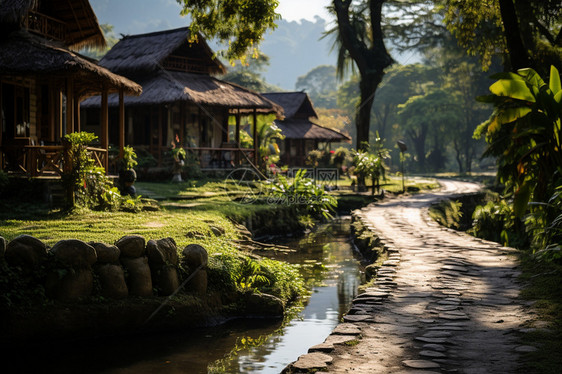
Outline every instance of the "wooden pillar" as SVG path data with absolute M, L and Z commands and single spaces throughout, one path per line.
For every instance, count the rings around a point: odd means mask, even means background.
M 63 128 L 64 128 L 63 117 L 63 94 L 62 89 L 58 89 L 57 100 L 57 104 L 56 102 L 58 116 L 57 121 L 57 126 L 58 138 L 61 139 L 64 137 L 64 133 Z
M 256 109 L 254 109 L 253 114 L 253 137 L 254 157 L 254 164 L 257 168 L 258 164 L 258 155 L 259 147 L 257 135 L 258 134 L 257 127 L 257 113 Z
M 2 121 L 1 114 L 4 113 L 3 106 L 2 87 L 2 83 L 0 80 L 0 171 L 3 170 L 4 166 L 3 156 L 2 143 L 2 135 L 4 130 Z
M 238 108 L 235 118 L 236 123 L 235 124 L 235 141 L 238 149 L 239 147 L 240 149 L 240 123 L 241 119 L 240 115 L 240 111 Z
M 100 138 L 101 147 L 107 151 L 108 151 L 108 135 L 109 137 L 108 130 L 108 90 L 105 86 L 102 91 L 101 113 L 100 114 L 101 125 Z M 108 166 L 108 157 L 105 157 L 103 166 L 107 174 Z
M 180 110 L 180 129 L 179 133 L 180 139 L 180 144 L 177 145 L 183 148 L 183 147 L 185 143 L 185 135 L 186 109 L 187 103 L 183 102 L 179 102 Z
M 162 109 L 162 105 L 161 103 L 158 107 L 158 148 L 157 146 L 158 154 L 158 165 L 161 166 L 162 162 L 162 138 L 163 134 L 162 127 L 163 116 Z
M 75 95 L 74 102 L 74 131 L 76 132 L 80 132 L 81 130 L 80 111 L 80 100 Z
M 50 82 L 49 87 L 49 98 L 48 102 L 49 108 L 49 132 L 48 137 L 49 141 L 54 142 L 56 141 L 56 127 L 57 122 L 56 118 L 57 108 L 56 101 L 57 94 L 52 82 Z
M 72 78 L 67 78 L 66 91 L 66 134 L 74 133 L 74 87 L 74 83 Z
M 123 149 L 125 145 L 125 118 L 124 95 L 124 91 L 122 87 L 119 90 L 119 157 L 122 158 L 123 156 Z

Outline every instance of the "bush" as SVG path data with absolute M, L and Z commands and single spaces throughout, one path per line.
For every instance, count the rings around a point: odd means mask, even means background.
M 515 216 L 512 206 L 503 200 L 489 202 L 482 206 L 478 206 L 473 215 L 473 227 L 469 232 L 477 237 L 501 243 L 506 246 L 518 248 L 527 248 L 529 245 L 529 237 L 525 230 L 525 226 L 523 222 Z

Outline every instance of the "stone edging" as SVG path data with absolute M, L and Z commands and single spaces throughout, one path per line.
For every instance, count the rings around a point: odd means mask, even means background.
M 359 294 L 352 302 L 352 306 L 343 318 L 343 323 L 338 324 L 324 342 L 310 348 L 307 354 L 302 355 L 294 362 L 290 364 L 284 369 L 282 373 L 316 372 L 319 370 L 326 369 L 333 359 L 330 355 L 335 349 L 337 345 L 354 345 L 361 337 L 361 329 L 353 322 L 375 322 L 372 312 L 373 308 L 383 304 L 397 284 L 393 280 L 396 270 L 400 263 L 400 252 L 393 244 L 385 242 L 376 228 L 365 220 L 363 213 L 363 209 L 352 212 L 353 221 L 357 222 L 373 234 L 372 246 L 378 246 L 380 252 L 388 255 L 387 259 L 379 266 L 374 267 L 376 279 L 371 287 L 366 288 L 364 293 Z M 368 246 L 365 248 L 357 248 L 364 257 L 369 257 L 373 248 Z M 374 266 L 370 264 L 367 268 Z

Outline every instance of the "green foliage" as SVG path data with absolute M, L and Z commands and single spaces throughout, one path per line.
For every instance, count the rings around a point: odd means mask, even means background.
M 209 284 L 212 288 L 226 292 L 234 292 L 237 290 L 243 292 L 250 291 L 266 293 L 278 297 L 285 303 L 293 300 L 299 295 L 306 293 L 304 281 L 296 266 L 279 261 L 265 258 L 254 258 L 241 253 L 227 251 L 215 254 L 210 257 L 209 266 Z
M 463 213 L 462 212 L 462 203 L 457 201 L 446 200 L 430 207 L 429 211 L 432 218 L 442 225 L 449 228 L 458 229 L 460 228 L 460 224 Z
M 305 177 L 305 170 L 300 169 L 291 180 L 282 175 L 277 175 L 275 180 L 268 183 L 267 193 L 268 197 L 267 199 L 268 203 L 284 204 L 295 207 L 302 213 L 307 213 L 317 217 L 332 218 L 331 214 L 334 210 L 337 204 L 337 200 L 326 192 L 323 188 L 315 184 L 313 180 Z
M 338 147 L 334 152 L 332 156 L 332 161 L 333 165 L 341 169 L 350 158 L 351 155 L 349 150 L 348 149 L 343 147 Z
M 389 153 L 387 149 L 383 147 L 383 140 L 377 137 L 372 147 L 372 152 L 364 151 L 352 151 L 353 157 L 354 157 L 353 164 L 355 168 L 354 173 L 359 176 L 369 177 L 372 181 L 372 192 L 374 195 L 375 191 L 380 191 L 381 179 L 386 180 L 386 166 L 383 161 L 389 157 Z
M 500 243 L 504 245 L 519 248 L 524 248 L 528 246 L 529 242 L 529 238 L 525 230 L 524 223 L 514 214 L 512 206 L 508 204 L 505 200 L 489 201 L 485 206 L 477 206 L 473 215 L 473 228 L 469 231 L 475 236 Z
M 559 243 L 559 235 L 542 235 L 543 231 L 549 228 L 551 233 L 558 227 L 557 218 L 560 214 L 559 189 L 562 184 L 562 144 L 561 140 L 562 92 L 559 73 L 556 68 L 552 67 L 548 86 L 533 69 L 522 69 L 516 73 L 502 73 L 492 76 L 498 80 L 490 87 L 491 95 L 477 98 L 483 102 L 492 103 L 495 109 L 490 119 L 479 126 L 475 133 L 476 137 L 485 134 L 488 147 L 485 154 L 497 157 L 499 181 L 505 184 L 505 195 L 513 197 L 513 213 L 518 217 L 522 217 L 528 210 L 530 214 L 526 221 L 533 236 L 533 245 L 542 247 L 534 249 L 556 248 Z
M 192 39 L 196 39 L 200 32 L 205 38 L 217 37 L 219 41 L 229 44 L 225 56 L 228 60 L 244 59 L 246 53 L 261 41 L 265 32 L 269 29 L 275 29 L 277 20 L 282 18 L 275 11 L 280 1 L 275 0 L 219 0 L 177 0 L 182 6 L 182 16 L 190 15 L 192 22 L 190 26 Z
M 72 188 L 74 199 L 72 206 L 97 207 L 102 206 L 107 203 L 111 203 L 113 200 L 104 200 L 104 196 L 106 191 L 112 188 L 112 183 L 106 175 L 104 169 L 96 165 L 95 160 L 91 158 L 87 146 L 98 138 L 93 133 L 83 132 L 78 132 L 65 135 L 65 141 L 69 142 L 68 155 L 71 164 L 70 171 L 63 174 L 63 179 L 68 188 Z
M 122 164 L 122 168 L 125 170 L 133 169 L 136 165 L 138 165 L 137 159 L 137 155 L 135 152 L 133 147 L 129 146 L 124 146 L 123 151 Z
M 559 42 L 560 18 L 562 8 L 558 0 L 541 0 L 519 1 L 513 2 L 516 19 L 504 19 L 508 13 L 501 11 L 500 0 L 488 0 L 484 1 L 474 0 L 458 1 L 446 0 L 444 8 L 444 22 L 449 30 L 469 55 L 478 55 L 483 68 L 487 70 L 494 56 L 503 55 L 505 65 L 510 68 L 508 63 L 510 59 L 505 57 L 522 51 L 507 50 L 507 33 L 514 30 L 507 29 L 507 25 L 517 24 L 524 52 L 532 56 L 534 67 L 539 68 L 547 67 L 553 62 L 547 63 L 547 61 L 555 60 L 559 67 L 560 61 L 560 46 Z
M 256 290 L 261 287 L 269 285 L 270 283 L 269 279 L 263 274 L 260 264 L 255 260 L 249 258 L 245 258 L 238 270 L 234 275 L 234 279 L 239 289 L 243 291 Z

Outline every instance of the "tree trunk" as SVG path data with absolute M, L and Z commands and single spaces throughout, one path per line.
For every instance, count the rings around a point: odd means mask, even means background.
M 512 71 L 516 71 L 522 68 L 526 68 L 531 66 L 530 59 L 522 40 L 518 23 L 518 20 L 513 0 L 499 0 L 500 11 L 504 29 L 504 34 L 506 39 L 510 62 Z
M 375 96 L 375 92 L 384 74 L 382 71 L 380 73 L 370 74 L 361 74 L 360 81 L 360 102 L 357 109 L 356 118 L 356 146 L 358 150 L 368 151 L 369 145 L 370 119 L 371 111 Z

